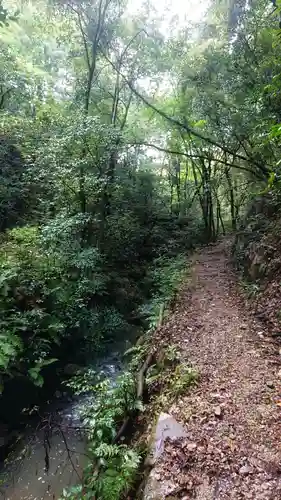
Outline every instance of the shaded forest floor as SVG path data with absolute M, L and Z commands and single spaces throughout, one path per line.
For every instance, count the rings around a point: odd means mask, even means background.
M 179 440 L 166 442 L 164 454 L 156 465 L 154 471 L 170 499 L 178 498 L 207 500 L 220 499 L 235 499 L 276 500 L 281 498 L 281 402 L 281 358 L 278 345 L 268 336 L 264 326 L 254 317 L 241 296 L 235 275 L 228 257 L 227 241 L 204 249 L 194 257 L 192 273 L 192 284 L 188 283 L 182 289 L 174 312 L 166 323 L 156 334 L 159 341 L 175 344 L 180 348 L 183 358 L 199 371 L 200 376 L 198 385 L 179 398 L 169 411 L 185 428 L 188 437 Z

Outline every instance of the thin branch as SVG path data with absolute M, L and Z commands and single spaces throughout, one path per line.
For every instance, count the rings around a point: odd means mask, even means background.
M 145 29 L 143 28 L 142 28 L 132 37 L 122 52 L 120 59 L 121 65 L 122 63 L 123 57 L 124 57 L 129 48 L 133 42 L 140 34 L 140 33 L 144 32 L 147 36 L 149 36 Z M 122 76 L 121 74 L 120 76 Z
M 125 107 L 125 111 L 122 122 L 120 126 L 121 130 L 122 131 L 126 123 L 127 118 L 129 109 L 131 104 L 133 94 L 132 91 L 129 97 L 128 101 Z
M 86 38 L 85 32 L 84 32 L 81 20 L 80 14 L 78 13 L 77 12 L 78 17 L 78 21 L 82 37 L 85 51 L 87 64 L 89 72 L 91 68 L 90 56 L 89 55 L 89 51 Z
M 151 147 L 163 152 L 170 154 L 172 154 L 184 156 L 188 158 L 208 160 L 211 159 L 209 158 L 211 157 L 198 154 L 194 154 L 177 151 L 164 148 L 154 144 L 143 142 L 135 142 L 137 143 L 132 143 L 131 146 L 137 145 L 140 146 Z M 261 176 L 255 171 L 250 168 L 241 166 L 233 163 L 230 163 L 224 160 L 222 160 L 218 158 L 212 158 L 212 161 L 226 165 L 232 167 L 251 173 L 257 177 L 262 178 L 260 179 L 264 178 Z
M 117 71 L 124 80 L 128 86 L 137 97 L 145 104 L 166 120 L 178 127 L 185 130 L 190 134 L 210 144 L 231 155 L 234 155 L 232 151 L 225 146 L 221 145 L 215 140 L 207 136 L 205 136 L 188 125 L 177 120 L 168 115 L 166 112 L 160 109 L 155 106 L 144 97 L 120 71 L 111 60 L 110 60 L 103 51 L 103 55 L 116 72 Z M 267 176 L 269 173 L 268 169 L 262 165 L 251 160 L 240 154 L 235 154 L 235 155 L 238 158 L 244 161 L 252 163 L 256 166 L 263 172 L 264 176 Z
M 82 483 L 82 478 L 76 468 L 71 456 L 71 453 L 67 443 L 67 441 L 64 433 L 61 428 L 60 431 L 60 432 L 62 436 L 66 449 L 69 460 L 75 472 L 81 483 Z

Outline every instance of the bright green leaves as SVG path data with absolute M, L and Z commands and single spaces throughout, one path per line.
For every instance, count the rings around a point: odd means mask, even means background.
M 70 384 L 73 389 L 76 385 L 79 395 L 84 388 L 85 392 L 92 391 L 93 404 L 89 404 L 89 399 L 86 403 L 81 416 L 88 431 L 89 443 L 88 452 L 90 460 L 83 474 L 83 498 L 88 498 L 88 493 L 102 500 L 118 500 L 127 494 L 135 479 L 141 460 L 140 454 L 134 449 L 127 445 L 114 442 L 122 420 L 136 410 L 143 411 L 144 407 L 136 396 L 136 384 L 134 372 L 126 372 L 115 380 L 114 385 L 108 380 L 103 380 L 98 383 L 94 372 L 80 374 L 72 379 Z M 64 492 L 63 498 L 80 499 L 80 491 L 72 489 Z
M 44 383 L 44 379 L 41 373 L 42 368 L 43 368 L 58 361 L 56 358 L 51 358 L 49 359 L 42 359 L 37 361 L 34 367 L 30 368 L 28 371 L 28 373 L 31 379 L 36 386 L 42 387 Z
M 281 124 L 276 124 L 271 127 L 271 130 L 269 136 L 274 139 L 280 137 L 281 133 Z
M 20 337 L 11 332 L 7 331 L 7 332 L 0 333 L 0 374 L 9 373 L 11 368 L 12 368 L 13 364 L 17 357 L 21 354 L 23 349 L 23 345 L 22 341 Z
M 140 307 L 140 314 L 145 318 L 148 323 L 150 328 L 155 328 L 159 320 L 159 313 L 162 305 L 167 306 L 173 299 L 175 294 L 178 289 L 186 271 L 187 262 L 184 255 L 179 255 L 175 258 L 169 259 L 165 257 L 160 257 L 154 260 L 147 273 L 147 280 L 151 280 L 152 284 L 156 291 L 153 295 L 152 299 L 147 303 Z

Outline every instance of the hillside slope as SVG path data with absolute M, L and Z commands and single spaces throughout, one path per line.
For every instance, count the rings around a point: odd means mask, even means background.
M 244 285 L 249 296 L 252 310 L 259 319 L 266 325 L 268 332 L 276 336 L 281 335 L 281 296 L 280 292 L 281 274 L 281 200 L 278 193 L 269 193 L 255 199 L 248 211 L 241 227 L 237 234 L 233 248 L 233 258 L 244 281 Z

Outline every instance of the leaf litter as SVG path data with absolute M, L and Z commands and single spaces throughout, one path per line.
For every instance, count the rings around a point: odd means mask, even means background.
M 159 480 L 169 485 L 165 499 L 204 500 L 226 499 L 281 500 L 281 379 L 278 375 L 281 359 L 276 343 L 267 337 L 267 333 L 259 321 L 253 317 L 246 302 L 241 295 L 228 256 L 226 242 L 204 248 L 194 259 L 191 283 L 187 282 L 182 288 L 174 311 L 162 328 L 155 333 L 155 344 L 175 344 L 181 352 L 182 362 L 189 362 L 200 374 L 200 381 L 197 387 L 190 390 L 175 401 L 169 411 L 184 426 L 188 437 L 166 442 L 164 453 L 156 464 L 154 471 Z

